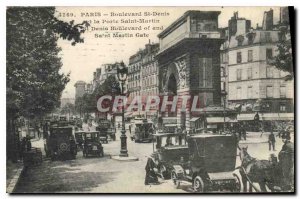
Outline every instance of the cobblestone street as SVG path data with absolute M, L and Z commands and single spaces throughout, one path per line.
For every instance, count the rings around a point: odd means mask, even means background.
M 115 193 L 138 192 L 148 193 L 163 192 L 173 193 L 192 192 L 190 183 L 183 184 L 180 189 L 175 189 L 170 179 L 165 181 L 160 179 L 160 185 L 144 185 L 145 171 L 145 167 L 147 159 L 146 155 L 150 155 L 153 151 L 153 147 L 152 143 L 135 143 L 128 139 L 128 146 L 129 154 L 138 157 L 140 161 L 132 162 L 123 162 L 111 159 L 111 156 L 119 154 L 120 144 L 120 140 L 118 139 L 115 141 L 111 141 L 107 144 L 103 144 L 105 156 L 102 158 L 93 157 L 87 158 L 82 157 L 82 151 L 78 152 L 76 160 L 60 161 L 53 161 L 45 159 L 42 165 L 28 168 L 22 177 L 15 191 L 17 193 L 28 193 L 73 192 L 106 193 L 109 192 Z M 249 153 L 254 157 L 260 159 L 267 159 L 270 153 L 268 150 L 268 143 L 251 143 L 251 137 L 249 141 L 240 146 L 248 146 Z M 39 147 L 43 147 L 43 140 L 33 142 L 33 146 Z M 277 155 L 281 148 L 281 140 L 277 139 L 277 151 L 273 152 Z M 266 135 L 259 139 L 266 141 Z M 240 162 L 237 156 L 237 165 Z M 120 137 L 118 132 L 117 138 Z

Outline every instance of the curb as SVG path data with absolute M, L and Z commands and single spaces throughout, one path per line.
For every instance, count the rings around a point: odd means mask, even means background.
M 22 174 L 24 170 L 24 166 L 21 166 L 23 167 L 19 168 L 14 176 L 11 180 L 9 184 L 6 189 L 6 192 L 9 193 L 13 193 L 16 186 L 19 181 L 20 177 Z

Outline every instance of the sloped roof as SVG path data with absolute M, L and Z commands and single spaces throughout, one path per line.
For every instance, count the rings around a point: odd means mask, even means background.
M 267 43 L 274 43 L 278 41 L 279 39 L 279 31 L 269 31 L 261 30 L 258 30 L 251 32 L 241 35 L 235 36 L 231 36 L 229 44 L 229 48 L 234 48 L 240 46 L 245 46 L 253 44 L 262 43 L 260 44 Z M 238 45 L 238 40 L 240 39 L 241 41 L 241 45 Z M 252 44 L 249 40 L 249 37 L 250 39 L 252 35 Z

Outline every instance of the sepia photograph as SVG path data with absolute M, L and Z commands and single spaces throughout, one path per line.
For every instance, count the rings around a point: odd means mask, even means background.
M 278 194 L 295 194 L 295 94 L 295 8 L 291 6 L 238 7 L 222 6 L 215 7 L 195 6 L 133 7 L 82 6 L 6 6 L 6 194 L 28 194 L 82 193 L 113 194 L 185 193 L 244 194 L 250 195 L 259 193 Z

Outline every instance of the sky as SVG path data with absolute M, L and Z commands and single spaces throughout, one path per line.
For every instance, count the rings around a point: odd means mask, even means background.
M 145 32 L 150 35 L 148 37 L 116 38 L 95 38 L 95 33 L 100 33 L 106 31 L 92 31 L 91 28 L 83 34 L 84 42 L 72 46 L 70 42 L 65 40 L 59 39 L 58 44 L 62 49 L 60 55 L 63 64 L 61 72 L 66 74 L 70 72 L 70 81 L 67 85 L 63 93 L 62 97 L 73 98 L 75 97 L 75 89 L 74 85 L 77 81 L 82 80 L 88 83 L 92 82 L 93 72 L 103 64 L 123 61 L 128 65 L 129 57 L 137 52 L 140 48 L 144 48 L 146 44 L 150 41 L 155 43 L 159 42 L 157 36 L 162 30 L 153 30 Z M 222 11 L 218 19 L 219 23 L 219 27 L 228 27 L 228 20 L 233 16 L 233 12 L 238 11 L 239 16 L 251 20 L 251 26 L 256 28 L 256 24 L 262 25 L 264 11 L 268 11 L 271 8 L 274 10 L 274 23 L 276 24 L 279 19 L 279 7 L 62 7 L 57 7 L 57 13 L 58 18 L 68 22 L 72 20 L 76 23 L 80 23 L 85 20 L 92 20 L 91 26 L 96 27 L 109 26 L 109 24 L 102 24 L 102 19 L 107 20 L 120 20 L 121 17 L 111 17 L 109 13 L 134 12 L 169 13 L 169 16 L 156 16 L 151 18 L 159 20 L 159 24 L 151 24 L 153 25 L 162 26 L 165 28 L 189 10 L 216 11 Z M 83 16 L 82 13 L 90 13 L 93 12 L 101 13 L 101 17 L 91 17 Z M 58 16 L 63 13 L 72 13 L 74 16 Z M 95 24 L 93 20 L 100 20 L 101 24 Z M 125 19 L 134 19 L 134 17 L 122 17 Z M 143 18 L 150 19 L 149 17 L 138 17 L 137 19 Z M 103 14 L 108 14 L 108 16 L 103 16 Z M 127 24 L 118 24 L 122 26 Z M 140 33 L 145 31 L 136 31 Z M 129 23 L 127 26 L 131 26 Z

